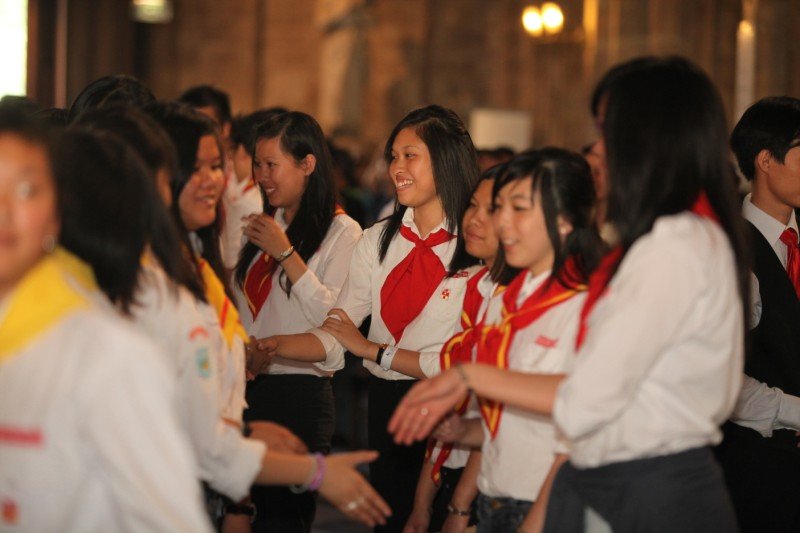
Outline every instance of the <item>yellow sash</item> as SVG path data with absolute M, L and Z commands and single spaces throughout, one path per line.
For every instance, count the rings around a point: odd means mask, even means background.
M 56 252 L 44 258 L 18 283 L 9 296 L 9 303 L 4 316 L 0 321 L 0 363 L 16 354 L 29 343 L 47 331 L 75 311 L 89 306 L 88 300 L 69 285 L 65 276 L 65 271 L 58 260 L 64 252 L 59 248 Z
M 240 321 L 238 312 L 236 308 L 227 296 L 223 285 L 212 268 L 207 261 L 198 258 L 198 262 L 207 300 L 217 313 L 225 340 L 230 348 L 235 337 L 239 336 L 243 341 L 248 342 L 248 337 L 245 330 Z

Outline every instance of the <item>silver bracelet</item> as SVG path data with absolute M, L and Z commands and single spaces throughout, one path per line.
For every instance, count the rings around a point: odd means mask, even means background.
M 396 346 L 388 346 L 384 351 L 380 363 L 380 367 L 388 372 L 391 368 L 391 364 L 394 357 L 399 348 Z
M 295 250 L 294 246 L 292 245 L 287 249 L 273 259 L 278 263 L 280 263 L 289 257 Z

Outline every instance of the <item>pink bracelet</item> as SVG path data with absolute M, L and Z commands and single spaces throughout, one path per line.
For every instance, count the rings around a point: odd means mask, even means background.
M 316 465 L 317 467 L 314 475 L 311 480 L 307 485 L 307 490 L 312 491 L 317 491 L 321 487 L 326 471 L 327 465 L 324 456 L 320 453 L 315 453 L 314 456 L 316 460 Z
M 326 462 L 324 456 L 320 453 L 316 453 L 311 456 L 315 459 L 315 468 L 308 481 L 301 485 L 290 485 L 290 489 L 293 493 L 297 494 L 308 491 L 317 491 L 322 484 L 326 471 Z

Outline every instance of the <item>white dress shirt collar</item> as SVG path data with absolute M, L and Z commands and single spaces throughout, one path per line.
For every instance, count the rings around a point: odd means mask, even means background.
M 448 231 L 448 219 L 444 217 L 440 224 L 433 228 L 427 235 L 423 236 L 420 232 L 414 221 L 414 208 L 408 207 L 405 211 L 402 218 L 402 224 L 408 227 L 418 236 L 423 239 L 427 238 L 430 235 L 441 229 Z M 457 230 L 452 233 L 457 235 Z
M 525 274 L 526 277 L 517 299 L 517 306 L 521 305 L 524 301 L 540 287 L 549 277 L 551 273 L 551 269 L 534 276 L 529 270 Z
M 743 201 L 743 216 L 754 225 L 770 244 L 773 248 L 780 242 L 780 238 L 785 229 L 792 228 L 797 232 L 798 227 L 794 210 L 792 210 L 788 224 L 783 224 L 752 203 L 751 194 L 748 194 Z

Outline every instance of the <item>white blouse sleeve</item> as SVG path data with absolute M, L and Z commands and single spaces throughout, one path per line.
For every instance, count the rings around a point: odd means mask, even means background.
M 707 287 L 707 280 L 703 270 L 703 259 L 688 246 L 677 244 L 665 247 L 663 240 L 656 245 L 629 251 L 615 278 L 621 281 L 610 286 L 607 294 L 598 302 L 597 311 L 604 307 L 597 319 L 590 322 L 587 340 L 577 356 L 574 370 L 559 387 L 554 406 L 554 419 L 563 433 L 572 440 L 588 435 L 615 418 L 626 408 L 647 375 L 670 344 L 674 343 L 681 326 L 696 304 L 697 298 Z
M 786 394 L 778 388 L 769 386 L 745 374 L 742 387 L 730 419 L 738 425 L 752 429 L 756 431 L 765 437 L 770 437 L 775 429 L 789 429 L 800 430 L 800 398 Z
M 338 298 L 332 307 L 344 310 L 356 325 L 360 325 L 368 315 L 372 314 L 372 290 L 374 269 L 377 265 L 377 241 L 380 231 L 376 226 L 365 233 L 355 246 L 350 263 L 348 274 Z M 321 371 L 332 371 L 340 369 L 344 366 L 344 348 L 335 338 L 326 332 L 319 329 L 310 330 L 321 342 L 325 348 L 327 358 L 323 361 L 315 364 Z
M 331 242 L 326 245 L 326 253 L 322 263 L 316 268 L 318 274 L 309 268 L 292 287 L 292 291 L 299 301 L 302 312 L 308 321 L 313 324 L 321 325 L 330 309 L 334 306 L 346 278 L 354 249 L 361 235 L 361 229 L 354 221 L 347 219 L 342 228 Z

